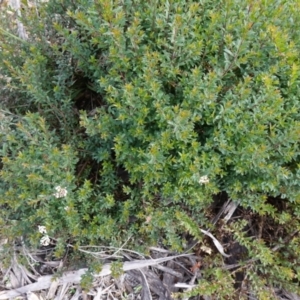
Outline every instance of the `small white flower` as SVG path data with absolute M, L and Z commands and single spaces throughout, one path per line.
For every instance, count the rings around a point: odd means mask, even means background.
M 48 235 L 45 235 L 41 238 L 40 243 L 42 246 L 48 246 L 50 243 L 50 239 Z
M 205 176 L 201 176 L 199 180 L 199 184 L 205 184 L 209 183 L 209 179 L 207 175 L 203 175 Z
M 55 186 L 55 189 L 57 192 L 53 194 L 56 198 L 59 198 L 66 197 L 68 192 L 66 188 L 62 188 L 61 186 L 57 186 L 56 188 Z
M 46 227 L 44 226 L 38 226 L 39 232 L 43 234 L 46 234 L 47 232 Z
M 65 211 L 69 211 L 70 209 L 70 207 L 69 206 L 65 206 L 64 209 Z
M 204 245 L 200 247 L 201 250 L 210 255 L 212 254 L 212 249 L 211 248 Z

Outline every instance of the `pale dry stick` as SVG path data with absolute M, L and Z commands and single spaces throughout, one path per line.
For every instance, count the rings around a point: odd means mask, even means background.
M 228 206 L 230 202 L 229 198 L 222 206 L 218 213 L 211 221 L 212 224 L 215 225 L 217 223 L 221 216 L 224 212 L 225 211 L 227 206 Z
M 265 219 L 265 215 L 264 217 L 263 215 L 258 225 L 259 229 L 258 235 L 258 239 L 261 239 L 262 238 L 264 223 Z
M 240 202 L 236 203 L 232 201 L 231 201 L 226 208 L 224 212 L 227 213 L 225 217 L 224 218 L 225 224 L 230 220 L 235 211 L 238 207 Z
M 112 300 L 118 300 L 118 299 L 114 297 L 111 291 L 108 291 L 108 295 L 110 296 Z M 109 297 L 108 299 L 110 299 Z
M 229 257 L 232 255 L 227 255 L 224 251 L 224 249 L 220 242 L 208 231 L 204 230 L 200 228 L 198 229 L 204 234 L 210 237 L 221 255 L 225 257 Z M 187 253 L 196 246 L 199 242 L 200 241 L 198 241 L 191 246 L 185 253 Z
M 155 265 L 157 266 L 153 266 L 157 269 L 162 271 L 166 273 L 168 273 L 178 278 L 181 278 L 182 276 L 183 275 L 179 272 L 175 271 L 172 269 L 168 267 L 160 265 Z
M 81 291 L 80 293 L 80 289 L 81 288 L 77 287 L 76 291 L 70 300 L 78 300 L 80 297 Z
M 111 258 L 112 256 L 113 255 L 109 255 L 105 254 L 105 251 L 97 252 L 90 251 L 78 248 L 78 252 L 79 250 L 80 252 L 88 254 L 96 258 L 107 259 L 107 258 Z M 121 256 L 115 256 L 112 258 L 124 258 Z M 73 247 L 72 245 L 68 244 L 68 246 Z M 96 245 L 95 247 L 97 247 Z
M 101 252 L 95 252 L 82 249 L 85 248 L 110 248 L 112 247 L 99 246 L 90 245 L 86 246 L 80 246 L 77 250 L 83 253 L 85 253 L 91 255 L 96 258 L 98 258 L 103 254 L 105 254 L 105 251 Z M 72 244 L 68 244 L 67 242 L 66 246 L 67 246 L 74 249 L 75 248 Z M 105 255 L 102 259 L 106 259 L 110 256 Z M 51 240 L 57 241 L 58 240 L 52 237 L 51 236 Z M 113 258 L 124 258 L 121 256 L 116 256 Z M 116 249 L 115 247 L 114 249 Z
M 296 293 L 292 293 L 285 290 L 281 290 L 281 291 L 283 294 L 283 296 L 286 297 L 281 299 L 297 300 L 300 300 L 300 296 L 295 294 Z
M 296 235 L 299 231 L 300 230 L 295 230 L 295 231 L 284 239 L 282 244 L 281 245 L 277 245 L 272 248 L 271 250 L 275 252 L 286 245 L 286 243 Z
M 129 236 L 128 238 L 121 247 L 114 252 L 111 257 L 112 258 L 119 252 L 122 250 L 125 251 L 127 251 L 126 249 L 123 249 L 126 244 L 128 243 L 132 236 Z M 139 254 L 137 255 L 144 258 L 144 256 L 139 253 L 138 253 L 134 251 L 128 250 L 129 253 L 130 252 L 137 254 Z M 108 258 L 110 258 L 109 256 Z
M 116 254 L 121 251 L 125 251 L 126 252 L 135 254 L 140 257 L 144 258 L 146 257 L 142 254 L 138 252 L 131 250 L 127 249 L 123 249 L 126 244 L 127 244 L 131 237 L 131 235 L 120 248 L 118 248 L 110 246 L 93 246 L 95 245 L 82 246 L 78 248 L 78 251 L 80 251 L 84 253 L 93 255 L 95 257 L 100 252 L 94 252 L 86 250 L 83 249 L 86 248 L 101 248 L 105 249 L 116 250 L 113 254 L 105 256 L 105 259 L 114 258 L 123 258 L 123 256 L 117 256 Z M 66 245 L 74 249 L 74 246 L 70 244 L 68 244 Z M 55 240 L 54 238 L 53 240 Z
M 178 288 L 181 288 L 188 289 L 197 287 L 198 286 L 194 284 L 192 285 L 185 283 L 184 283 L 179 282 L 174 285 L 174 286 Z
M 55 294 L 57 291 L 59 285 L 58 280 L 53 280 L 48 290 L 47 294 L 46 299 L 54 299 Z
M 197 277 L 197 272 L 198 274 L 197 270 L 191 279 L 188 285 L 190 286 L 187 288 L 187 291 L 191 291 L 193 288 L 195 281 Z M 186 297 L 181 300 L 189 300 L 189 297 Z
M 146 277 L 142 270 L 141 269 L 139 270 L 142 275 L 142 279 L 143 293 L 147 293 L 146 294 L 146 295 L 144 294 L 144 298 L 151 300 L 152 300 L 152 298 L 149 285 Z
M 201 229 L 200 230 L 200 231 L 211 238 L 214 244 L 218 250 L 222 255 L 222 256 L 227 257 L 227 258 L 231 256 L 232 255 L 229 255 L 225 254 L 223 246 L 221 244 L 212 234 L 205 230 Z
M 111 284 L 111 285 L 102 290 L 99 288 L 97 288 L 97 293 L 94 298 L 93 300 L 101 300 L 100 296 L 101 296 L 107 293 L 114 285 L 115 284 Z
M 186 271 L 186 273 L 191 274 L 189 275 L 193 275 L 193 271 L 192 273 L 191 270 L 187 269 L 182 263 L 175 261 L 174 262 L 175 264 L 179 266 L 181 266 L 179 267 Z
M 23 276 L 27 282 L 27 283 L 31 283 L 36 280 L 37 280 L 37 276 L 35 275 L 34 275 L 27 270 L 23 265 L 19 265 L 19 267 L 21 271 Z
M 60 262 L 61 261 L 45 261 L 41 259 L 40 260 L 37 256 L 35 257 L 27 250 L 22 240 L 22 249 L 28 263 L 35 274 L 40 275 L 36 271 L 33 265 L 29 262 L 28 257 L 31 258 L 34 263 L 42 263 L 50 267 L 54 267 L 55 268 L 59 266 Z
M 81 294 L 82 300 L 88 300 L 88 298 L 87 294 L 83 289 Z
M 21 1 L 19 0 L 10 0 L 9 3 L 12 8 L 16 11 L 17 17 L 17 29 L 19 37 L 23 40 L 27 40 L 28 37 L 26 31 L 25 31 L 23 23 L 19 20 L 21 17 Z
M 31 268 L 32 270 L 33 268 L 34 272 L 36 272 L 32 264 L 33 263 L 29 261 L 28 256 L 34 263 L 38 263 L 38 260 L 34 259 L 34 258 L 26 248 L 25 244 L 23 240 L 23 236 L 21 240 L 22 247 L 22 251 L 26 259 L 28 264 Z
M 40 300 L 45 299 L 39 296 L 34 293 L 30 292 L 28 292 L 26 296 L 28 297 L 25 299 L 30 300 Z
M 5 282 L 9 276 L 8 276 L 12 269 L 12 265 L 9 266 L 9 267 L 5 272 L 2 277 L 1 284 L 5 285 Z
M 22 271 L 18 264 L 16 256 L 16 252 L 14 250 L 13 257 L 11 258 L 11 262 L 9 267 L 3 275 L 2 278 L 3 278 L 2 282 L 5 287 L 7 288 L 8 286 L 14 288 L 16 288 L 23 285 L 25 280 L 29 279 L 27 278 L 29 277 L 24 276 Z M 26 283 L 32 283 L 30 280 Z
M 16 252 L 14 252 L 13 259 L 12 268 L 13 274 L 14 274 L 16 278 L 18 283 L 17 283 L 18 285 L 14 287 L 19 287 L 25 284 L 25 283 L 28 284 L 33 282 L 29 280 L 27 283 L 23 275 L 23 273 L 19 266 L 18 260 L 17 262 Z
M 17 288 L 21 286 L 19 279 L 17 277 L 13 271 L 12 270 L 9 274 L 9 278 L 6 285 L 6 288 Z
M 214 244 L 218 250 L 221 255 L 225 257 L 229 257 L 232 255 L 227 255 L 224 251 L 224 249 L 220 242 L 208 231 L 204 230 L 200 228 L 199 229 L 200 231 L 207 236 L 209 236 L 212 240 Z M 190 247 L 185 253 L 187 253 L 199 243 L 199 241 L 198 241 Z
M 0 112 L 4 114 L 7 114 L 12 115 L 12 116 L 17 118 L 20 119 L 20 116 L 17 115 L 13 113 L 6 110 L 0 109 Z
M 227 200 L 223 205 L 217 216 L 212 220 L 212 224 L 215 225 L 220 218 L 223 213 L 227 213 L 227 214 L 224 218 L 226 224 L 230 219 L 237 208 L 239 204 L 234 202 L 230 200 Z M 210 229 L 206 230 L 204 230 L 200 229 L 201 232 L 210 237 L 220 253 L 225 257 L 230 257 L 230 255 L 228 256 L 228 255 L 224 253 L 224 249 L 220 242 L 210 233 Z M 185 253 L 187 253 L 193 249 L 199 242 L 198 240 L 197 242 L 192 245 Z
M 58 282 L 58 280 L 53 280 L 51 284 L 49 290 L 48 288 L 47 299 L 54 299 L 54 297 L 59 285 Z M 63 262 L 61 260 L 58 268 L 58 270 L 61 270 L 63 266 Z
M 237 208 L 240 202 L 236 203 L 231 200 L 227 200 L 223 205 L 216 217 L 213 218 L 212 223 L 214 225 L 217 223 L 223 213 L 227 213 L 225 217 L 224 218 L 225 223 L 227 223 L 230 219 Z
M 67 284 L 62 285 L 58 291 L 58 295 L 56 296 L 55 300 L 64 300 L 67 298 L 65 297 L 69 289 L 70 285 L 70 283 L 65 283 Z M 49 298 L 49 300 L 53 299 L 54 298 Z
M 28 44 L 28 42 L 19 37 L 14 35 L 0 27 L 0 32 L 1 32 L 7 36 L 19 41 L 20 42 L 27 44 Z M 27 105 L 22 105 L 25 106 Z
M 0 292 L 0 300 L 5 299 L 16 297 L 25 294 L 29 291 L 35 291 L 49 288 L 54 277 L 53 275 L 48 275 L 39 277 L 36 283 L 31 284 L 15 289 Z M 125 262 L 123 265 L 123 271 L 125 272 L 130 270 L 139 269 L 146 267 L 152 266 L 171 260 L 181 257 L 190 256 L 187 254 L 173 256 L 156 259 L 140 260 Z M 63 273 L 62 277 L 59 278 L 59 285 L 67 283 L 73 283 L 75 284 L 80 283 L 81 277 L 89 270 L 86 268 L 75 271 L 71 271 Z M 94 277 L 101 277 L 106 276 L 111 274 L 111 264 L 104 264 L 100 273 L 94 275 Z
M 149 249 L 153 251 L 161 252 L 162 253 L 171 254 L 172 252 L 168 250 L 156 247 L 150 247 Z
M 123 249 L 123 251 L 134 254 L 142 258 L 146 258 L 144 257 L 146 256 L 138 252 L 131 250 L 127 249 Z M 118 249 L 115 247 L 111 247 L 107 246 L 106 248 L 106 246 L 103 248 L 114 249 Z

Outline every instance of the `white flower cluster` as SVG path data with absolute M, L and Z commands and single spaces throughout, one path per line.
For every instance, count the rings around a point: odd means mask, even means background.
M 47 232 L 46 227 L 44 226 L 38 226 L 39 232 L 43 234 L 46 234 Z
M 205 176 L 201 176 L 199 180 L 199 184 L 205 184 L 209 183 L 209 179 L 207 175 L 203 175 Z
M 61 186 L 58 186 L 55 188 L 56 192 L 57 193 L 52 194 L 57 198 L 59 198 L 66 197 L 68 192 L 66 188 L 62 188 Z
M 48 235 L 45 235 L 41 238 L 40 243 L 42 246 L 48 246 L 50 243 L 50 239 Z
M 39 232 L 43 234 L 43 236 L 40 241 L 40 244 L 43 246 L 48 246 L 50 243 L 50 238 L 47 234 L 47 231 L 45 226 L 38 226 L 39 230 Z

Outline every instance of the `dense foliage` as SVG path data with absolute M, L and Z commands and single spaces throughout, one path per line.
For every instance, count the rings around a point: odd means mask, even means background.
M 183 233 L 192 226 L 210 229 L 218 236 L 231 232 L 237 241 L 247 249 L 244 268 L 246 278 L 253 283 L 253 292 L 261 299 L 271 299 L 267 286 L 284 287 L 290 290 L 297 289 L 300 275 L 300 241 L 297 233 L 300 228 L 300 174 L 299 163 L 300 105 L 299 97 L 300 1 L 205 0 L 201 1 L 79 0 L 52 0 L 36 7 L 24 7 L 22 21 L 28 33 L 28 40 L 18 38 L 12 16 L 1 11 L 0 46 L 1 130 L 0 235 L 13 239 L 20 237 L 32 246 L 37 246 L 41 238 L 38 225 L 46 226 L 51 242 L 57 245 L 57 255 L 61 255 L 67 242 L 72 245 L 101 244 L 119 246 L 129 239 L 127 247 L 144 250 L 150 245 L 160 244 L 177 251 L 185 250 L 187 235 Z M 221 193 L 239 204 L 256 220 L 266 222 L 255 226 L 268 228 L 268 233 L 251 236 L 247 233 L 250 223 L 244 220 L 236 220 L 227 226 L 211 227 L 211 205 L 215 196 Z M 233 293 L 232 273 L 221 269 L 222 259 L 217 252 L 212 256 L 207 256 L 203 280 L 192 293 L 217 295 L 221 298 Z M 66 193 L 59 194 L 59 188 Z

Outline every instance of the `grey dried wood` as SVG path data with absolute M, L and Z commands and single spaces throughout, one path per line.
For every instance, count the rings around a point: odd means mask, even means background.
M 149 284 L 145 275 L 142 270 L 137 270 L 140 272 L 141 276 L 142 290 L 141 295 L 142 299 L 147 300 L 152 300 L 152 297 L 150 289 Z
M 18 288 L 7 291 L 0 291 L 0 300 L 7 299 L 15 297 L 20 296 L 29 292 L 37 291 L 39 290 L 48 289 L 50 286 L 54 277 L 55 276 L 49 275 L 39 277 L 37 282 Z M 140 269 L 146 267 L 151 266 L 171 260 L 179 257 L 188 256 L 187 254 L 173 256 L 155 259 L 141 260 L 126 262 L 123 265 L 123 271 L 125 272 L 131 270 Z M 76 284 L 80 283 L 81 277 L 87 272 L 87 268 L 83 268 L 76 271 L 65 272 L 58 280 L 60 285 L 67 283 L 72 283 Z M 101 272 L 95 275 L 95 277 L 99 277 L 106 276 L 111 274 L 111 264 L 105 264 L 103 267 Z
M 170 293 L 177 292 L 178 290 L 179 289 L 174 286 L 175 280 L 183 277 L 182 274 L 173 270 L 175 266 L 174 262 L 173 261 L 169 261 L 167 264 L 167 267 L 163 267 L 160 269 L 165 271 L 163 275 L 163 283 L 166 287 Z M 169 270 L 171 270 L 174 272 L 169 272 Z M 177 274 L 179 275 L 176 275 Z
M 144 269 L 143 271 L 145 275 L 147 278 L 148 284 L 150 288 L 153 293 L 159 296 L 159 300 L 172 300 L 170 293 L 163 284 L 162 282 L 157 276 L 154 272 Z M 137 280 L 143 285 L 143 279 L 141 273 L 137 270 L 130 270 L 128 273 Z M 143 288 L 144 290 L 144 285 Z

